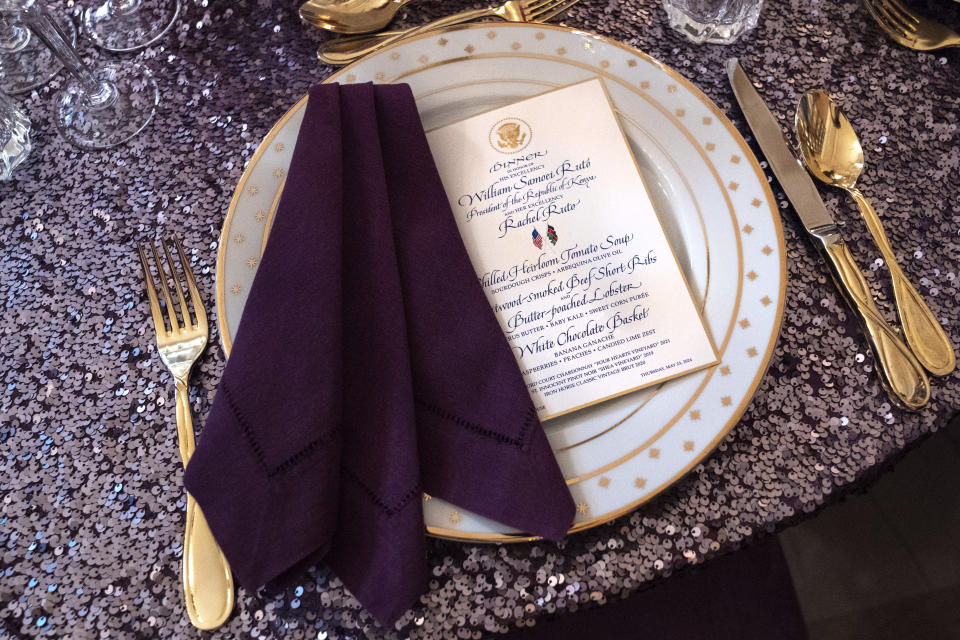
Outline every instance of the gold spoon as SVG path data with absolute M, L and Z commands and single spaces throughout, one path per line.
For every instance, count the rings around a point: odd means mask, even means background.
M 303 21 L 315 26 L 339 33 L 350 34 L 370 33 L 381 29 L 389 24 L 399 9 L 412 0 L 309 0 L 300 6 L 299 15 Z
M 956 363 L 954 351 L 945 333 L 934 315 L 900 268 L 878 215 L 855 184 L 864 166 L 863 150 L 853 127 L 830 97 L 821 90 L 806 92 L 799 101 L 795 123 L 800 149 L 804 164 L 813 175 L 824 183 L 844 189 L 853 196 L 870 232 L 888 267 L 892 280 L 897 309 L 906 340 L 921 364 L 934 375 L 943 376 L 953 371 Z

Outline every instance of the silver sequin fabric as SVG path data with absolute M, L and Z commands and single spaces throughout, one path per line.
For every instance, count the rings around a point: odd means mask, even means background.
M 434 540 L 429 543 L 430 590 L 392 629 L 383 629 L 322 564 L 302 570 L 284 585 L 258 592 L 239 590 L 235 613 L 220 630 L 201 636 L 190 626 L 182 601 L 180 577 L 185 501 L 177 446 L 172 381 L 158 360 L 134 243 L 169 234 L 182 236 L 212 313 L 217 242 L 235 184 L 262 137 L 291 104 L 332 71 L 315 60 L 315 44 L 324 37 L 301 26 L 293 2 L 189 0 L 179 25 L 158 44 L 131 56 L 154 70 L 163 98 L 155 121 L 132 143 L 109 152 L 79 153 L 57 136 L 51 99 L 61 79 L 21 100 L 36 129 L 34 154 L 0 190 L 0 640 L 17 637 L 112 638 L 483 638 L 635 594 L 669 577 L 810 517 L 825 505 L 863 487 L 960 408 L 960 373 L 933 380 L 933 400 L 923 412 L 911 414 L 893 408 L 878 383 L 868 346 L 777 186 L 772 185 L 783 214 L 789 274 L 783 330 L 768 373 L 740 423 L 706 460 L 656 500 L 606 525 L 572 536 L 564 544 L 473 545 Z M 807 88 L 823 88 L 839 99 L 862 139 L 868 161 L 860 185 L 876 204 L 901 264 L 957 345 L 960 339 L 960 52 L 917 53 L 896 46 L 873 24 L 863 6 L 854 1 L 767 0 L 756 30 L 734 46 L 692 45 L 670 29 L 658 1 L 583 0 L 563 19 L 566 24 L 622 40 L 671 65 L 714 99 L 753 145 L 725 78 L 723 60 L 736 54 L 750 70 L 774 112 L 788 124 L 798 97 Z M 893 295 L 885 267 L 846 195 L 822 188 L 828 209 L 843 212 L 843 231 L 886 318 L 894 320 Z M 210 407 L 226 359 L 214 329 L 210 346 L 194 371 L 191 402 L 199 426 Z M 411 25 L 480 3 L 416 0 L 402 10 L 397 23 Z M 919 11 L 960 28 L 960 3 L 914 0 Z M 82 41 L 80 50 L 87 59 L 113 59 Z

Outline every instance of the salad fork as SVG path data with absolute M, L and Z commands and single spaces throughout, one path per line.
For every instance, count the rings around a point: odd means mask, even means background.
M 483 18 L 494 17 L 510 22 L 544 22 L 566 11 L 580 0 L 508 0 L 499 6 L 462 12 L 441 18 L 428 23 L 402 30 L 328 40 L 320 44 L 317 52 L 318 58 L 323 62 L 334 65 L 343 65 L 351 63 L 392 43 L 427 32 Z
M 950 47 L 960 47 L 960 34 L 939 23 L 916 14 L 897 0 L 863 0 L 866 8 L 882 29 L 896 42 L 908 48 L 921 51 L 930 51 Z
M 206 346 L 208 339 L 208 323 L 195 279 L 179 239 L 172 239 L 179 261 L 179 271 L 168 247 L 168 241 L 160 241 L 167 268 L 155 245 L 138 247 L 145 284 L 157 337 L 158 352 L 162 361 L 174 377 L 179 448 L 182 462 L 185 468 L 196 446 L 189 403 L 188 379 L 191 368 Z M 191 623 L 199 629 L 212 629 L 221 625 L 228 617 L 233 607 L 234 591 L 231 570 L 216 542 L 196 501 L 188 492 L 182 573 L 182 579 L 186 607 Z M 163 300 L 159 300 L 148 253 L 152 254 Z M 180 281 L 186 282 L 193 308 L 192 317 Z M 171 281 L 180 306 L 175 307 L 167 280 Z

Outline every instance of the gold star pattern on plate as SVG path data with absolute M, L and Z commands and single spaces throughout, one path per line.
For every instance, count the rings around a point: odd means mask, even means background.
M 729 190 L 736 191 L 739 187 L 738 183 L 734 182 L 730 182 L 728 186 Z
M 249 195 L 253 196 L 257 195 L 258 192 L 259 194 L 259 188 L 256 186 L 251 185 L 247 190 L 249 194 Z
M 279 142 L 274 145 L 274 147 L 275 151 L 280 152 L 284 151 L 285 145 Z
M 428 62 L 429 58 L 426 54 L 419 56 L 418 61 L 422 64 L 424 64 Z
M 231 293 L 235 295 L 240 293 L 241 289 L 240 285 L 238 284 L 234 284 L 231 288 Z
M 590 507 L 588 503 L 584 502 L 577 503 L 576 510 L 578 514 L 584 514 L 588 512 Z
M 767 245 L 768 246 L 764 246 L 762 250 L 761 250 L 764 255 L 769 255 L 773 252 L 772 248 Z
M 758 276 L 755 271 L 752 270 L 746 274 L 746 276 L 749 280 L 754 281 Z
M 740 156 L 736 155 L 733 155 L 731 158 L 731 162 L 735 164 L 739 164 L 740 160 L 741 160 Z
M 690 419 L 693 420 L 699 420 L 701 416 L 700 411 L 698 410 L 692 410 L 690 413 Z
M 593 47 L 592 43 L 588 42 L 584 42 L 583 45 L 584 50 L 589 50 Z
M 285 170 L 282 168 L 276 168 L 273 173 L 274 177 L 278 179 L 282 179 L 285 175 Z
M 242 234 L 239 233 L 234 236 L 234 239 L 235 243 L 240 244 L 244 242 L 245 238 L 246 237 Z
M 640 82 L 640 87 L 645 90 L 649 88 L 651 86 L 650 85 L 649 81 L 644 81 Z
M 731 372 L 730 367 L 725 365 L 720 368 L 720 371 L 722 376 L 726 376 L 730 374 Z
M 647 479 L 638 477 L 639 478 L 636 478 L 634 483 L 635 487 L 640 489 L 644 489 L 646 485 L 646 480 Z
M 759 208 L 762 203 L 759 199 L 756 198 L 751 201 L 751 205 L 755 207 L 755 208 Z
M 252 268 L 256 267 L 257 263 L 257 259 L 252 257 L 247 260 L 248 267 Z
M 561 47 L 556 50 L 556 53 L 561 56 L 565 55 L 567 52 L 567 50 L 563 47 Z
M 441 46 L 445 46 L 448 42 L 449 41 L 445 38 L 441 38 L 438 40 L 438 44 Z
M 635 67 L 637 63 L 636 59 L 629 59 L 627 62 L 628 66 L 631 67 Z
M 675 114 L 679 117 L 684 117 L 685 115 L 685 110 L 683 109 L 677 109 L 675 112 Z
M 708 117 L 704 117 L 702 120 L 702 122 L 704 125 L 708 125 L 712 124 L 712 118 Z
M 523 46 L 518 42 L 514 42 L 511 44 L 511 48 L 516 51 L 517 50 L 518 50 Z
M 400 54 L 398 52 L 394 52 L 390 56 L 392 60 L 397 60 L 400 58 Z
M 541 40 L 545 38 L 546 37 L 544 33 L 542 32 L 538 32 L 535 36 L 537 40 Z
M 469 54 L 473 53 L 474 50 L 475 52 L 475 48 L 471 45 L 467 45 L 464 49 L 465 52 Z
M 747 318 L 743 318 L 739 323 L 739 324 L 742 329 L 746 329 L 750 326 L 750 322 Z
M 769 296 L 765 296 L 761 299 L 761 303 L 765 306 L 769 306 L 772 302 L 771 298 Z
M 496 32 L 491 30 L 492 31 L 487 32 L 486 36 L 491 40 L 496 38 Z
M 683 447 L 685 451 L 693 451 L 694 447 L 694 442 L 692 441 L 685 441 Z
M 348 74 L 345 79 L 346 79 L 346 82 L 351 83 L 355 81 L 357 77 L 353 74 Z
M 742 231 L 748 235 L 751 234 L 754 229 L 751 225 L 748 224 L 743 227 Z
M 449 520 L 452 524 L 456 525 L 462 520 L 462 516 L 459 511 L 452 511 L 449 515 Z
M 649 457 L 654 459 L 659 458 L 660 452 L 661 451 L 657 448 L 651 448 L 649 452 Z
M 705 145 L 705 149 L 708 151 L 713 151 L 715 148 L 715 144 L 713 143 L 708 143 Z
M 258 210 L 255 215 L 256 220 L 259 222 L 264 220 L 265 216 L 265 214 L 263 210 Z
M 724 406 L 729 406 L 732 404 L 732 400 L 730 396 L 725 396 L 721 398 L 721 404 Z
M 673 93 L 677 92 L 678 88 L 676 85 L 668 85 L 667 89 L 669 93 Z
M 385 78 L 385 74 L 382 72 L 377 72 L 375 75 L 375 79 L 378 81 L 383 81 Z
M 606 488 L 610 485 L 610 481 L 611 482 L 609 478 L 605 476 L 604 476 L 599 479 L 598 483 L 602 488 Z
M 608 60 L 605 60 L 601 61 L 601 67 L 603 68 L 607 68 L 611 65 L 610 64 Z
M 747 352 L 748 356 L 752 358 L 757 356 L 758 352 L 756 348 L 755 347 L 752 347 L 748 348 L 746 352 Z

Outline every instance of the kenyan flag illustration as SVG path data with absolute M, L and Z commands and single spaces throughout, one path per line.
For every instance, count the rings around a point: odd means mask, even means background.
M 558 240 L 558 236 L 556 230 L 551 226 L 553 225 L 548 225 L 547 230 L 547 239 L 555 246 Z

